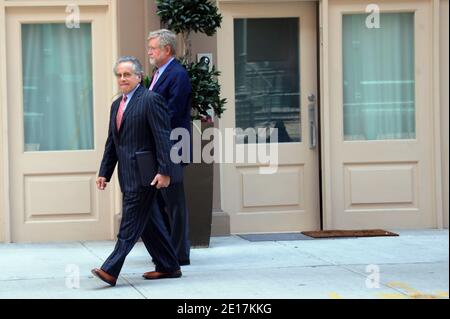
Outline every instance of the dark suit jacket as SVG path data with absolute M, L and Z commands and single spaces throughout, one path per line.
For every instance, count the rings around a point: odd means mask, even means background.
M 185 68 L 175 59 L 174 59 L 167 67 L 158 80 L 152 90 L 165 98 L 168 106 L 171 123 L 171 128 L 174 129 L 178 127 L 182 127 L 186 129 L 191 133 L 191 127 L 192 89 L 189 76 Z M 189 145 L 183 143 L 182 148 L 189 147 L 192 160 L 192 147 L 189 139 Z
M 156 160 L 158 164 L 158 173 L 170 176 L 172 171 L 172 163 L 170 159 L 170 151 L 172 144 L 170 140 L 170 120 L 168 114 L 167 106 L 164 99 L 159 95 L 147 90 L 143 87 L 139 86 L 133 95 L 127 106 L 123 115 L 121 127 L 118 133 L 116 123 L 116 117 L 122 96 L 113 102 L 111 107 L 108 137 L 105 145 L 105 149 L 99 172 L 99 176 L 105 177 L 109 182 L 110 180 L 117 162 L 118 162 L 118 173 L 120 185 L 122 192 L 138 192 L 143 190 L 140 181 L 140 177 L 135 154 L 138 151 L 152 151 L 156 156 Z

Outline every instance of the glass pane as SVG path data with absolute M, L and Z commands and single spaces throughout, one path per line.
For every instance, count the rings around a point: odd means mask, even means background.
M 22 24 L 22 41 L 23 87 L 25 151 L 48 151 L 93 149 L 93 111 L 91 23 L 82 23 L 79 28 L 68 29 L 64 24 Z
M 300 112 L 299 53 L 299 18 L 259 18 L 257 19 L 234 19 L 234 26 L 235 90 L 236 116 L 236 127 L 242 130 L 264 128 L 278 128 L 278 136 L 279 142 L 301 142 Z M 237 134 L 237 143 L 253 143 L 251 137 L 243 134 Z
M 415 87 L 414 64 L 414 13 L 385 13 L 380 15 L 380 28 L 367 28 L 366 23 L 367 14 L 351 14 L 343 16 L 343 61 L 344 125 L 344 140 L 351 140 L 415 139 Z

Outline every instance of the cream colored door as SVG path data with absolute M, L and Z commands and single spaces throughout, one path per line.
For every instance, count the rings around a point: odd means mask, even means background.
M 76 20 L 71 20 L 67 26 L 64 7 L 48 7 L 36 9 L 31 7 L 6 8 L 8 100 L 10 175 L 11 238 L 13 242 L 111 239 L 112 235 L 112 200 L 113 186 L 103 193 L 96 190 L 95 181 L 106 139 L 109 108 L 112 95 L 111 86 L 112 70 L 110 32 L 108 25 L 108 7 L 81 7 L 80 27 L 75 26 Z
M 325 166 L 332 169 L 325 174 L 326 195 L 331 201 L 327 202 L 324 217 L 324 229 L 393 228 L 401 227 L 411 228 L 436 227 L 436 217 L 434 203 L 435 194 L 433 172 L 433 105 L 431 80 L 432 54 L 432 31 L 431 1 L 380 1 L 366 13 L 366 4 L 358 1 L 331 1 L 329 12 L 329 27 L 328 70 L 329 78 L 325 77 L 330 87 L 329 105 L 325 106 L 323 114 L 330 126 L 324 128 L 324 142 Z
M 320 228 L 318 147 L 314 145 L 317 131 L 313 128 L 317 93 L 316 2 L 267 3 L 258 4 L 220 4 L 224 24 L 218 34 L 218 60 L 224 97 L 228 99 L 227 108 L 220 122 L 221 131 L 226 137 L 228 128 L 247 128 L 279 127 L 279 140 L 277 153 L 278 167 L 274 174 L 260 174 L 262 162 L 258 156 L 254 163 L 248 161 L 221 164 L 221 191 L 222 209 L 230 215 L 230 232 L 235 233 L 279 232 L 315 230 Z M 241 142 L 238 133 L 234 140 L 234 152 L 256 153 L 255 144 Z M 225 158 L 231 150 L 225 148 Z

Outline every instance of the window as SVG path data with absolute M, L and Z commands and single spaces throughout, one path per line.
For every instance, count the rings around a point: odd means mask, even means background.
M 278 128 L 278 142 L 301 142 L 300 111 L 299 48 L 299 18 L 255 18 L 253 19 L 234 19 L 234 26 L 235 90 L 236 114 L 236 127 L 243 130 L 265 128 Z M 259 141 L 252 141 L 246 133 L 237 135 L 237 143 L 254 143 Z
M 344 108 L 344 140 L 351 140 L 414 139 L 416 135 L 415 126 L 415 92 L 414 59 L 414 13 L 382 13 L 380 17 L 380 28 L 367 28 L 366 23 L 366 14 L 347 14 L 343 16 L 343 86 Z
M 79 28 L 68 29 L 64 24 L 50 23 L 52 24 L 22 24 L 22 31 L 23 95 L 25 151 L 49 151 L 93 149 L 93 103 L 91 23 L 81 23 Z

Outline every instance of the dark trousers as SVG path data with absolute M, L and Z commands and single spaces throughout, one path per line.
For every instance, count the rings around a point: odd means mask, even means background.
M 172 184 L 167 188 L 163 189 L 159 195 L 158 203 L 159 209 L 163 214 L 166 209 L 166 225 L 169 224 L 169 229 L 171 240 L 179 262 L 189 262 L 190 260 L 189 220 L 189 215 L 185 198 L 184 187 L 183 181 L 178 183 Z
M 123 193 L 123 210 L 119 233 L 117 242 L 113 251 L 104 263 L 101 268 L 109 274 L 117 278 L 118 277 L 126 257 L 140 237 L 145 238 L 146 246 L 147 250 L 156 262 L 156 271 L 163 272 L 173 272 L 180 269 L 179 264 L 162 216 L 160 212 L 152 209 L 152 205 L 158 192 L 152 187 L 143 192 L 137 193 Z
M 183 181 L 178 183 L 170 184 L 168 188 L 161 189 L 153 206 L 153 210 L 157 215 L 157 210 L 163 217 L 165 226 L 168 231 L 179 262 L 181 263 L 190 262 L 190 251 L 189 228 L 189 217 L 185 197 Z M 143 238 L 142 239 L 147 246 L 147 241 Z

